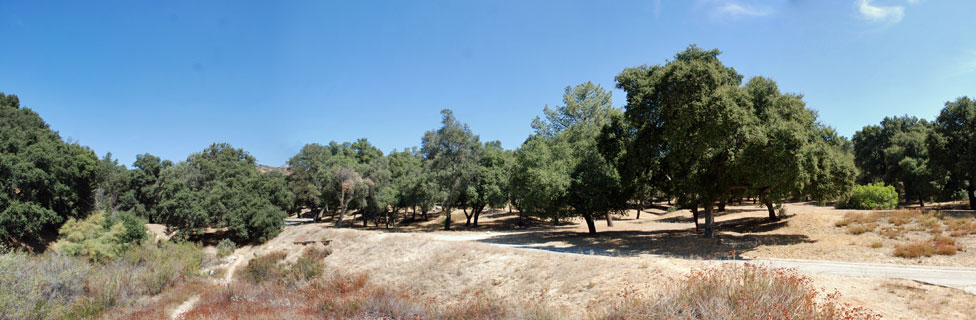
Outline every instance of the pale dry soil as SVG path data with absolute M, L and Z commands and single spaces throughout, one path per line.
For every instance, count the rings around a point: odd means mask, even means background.
M 873 232 L 857 235 L 847 234 L 847 229 L 834 226 L 847 212 L 868 213 L 860 210 L 841 210 L 812 203 L 789 203 L 784 205 L 787 215 L 780 222 L 769 222 L 766 208 L 747 203 L 739 206 L 729 206 L 725 212 L 716 213 L 719 239 L 704 239 L 697 233 L 689 210 L 665 211 L 661 207 L 644 210 L 640 219 L 636 219 L 636 209 L 614 218 L 614 227 L 608 227 L 603 219 L 596 221 L 598 234 L 594 236 L 586 235 L 586 225 L 580 220 L 562 221 L 557 226 L 548 221 L 532 221 L 525 227 L 517 227 L 517 213 L 511 214 L 503 210 L 496 210 L 482 216 L 479 228 L 464 227 L 464 215 L 459 210 L 453 213 L 454 231 L 444 232 L 442 217 L 394 228 L 395 231 L 431 233 L 444 239 L 455 240 L 459 239 L 557 251 L 611 255 L 630 255 L 651 254 L 689 258 L 724 259 L 771 259 L 776 258 L 915 265 L 976 267 L 976 236 L 967 236 L 956 239 L 962 250 L 955 255 L 949 256 L 938 255 L 916 259 L 899 258 L 892 255 L 895 245 L 909 243 L 904 240 L 892 240 Z M 870 248 L 873 242 L 882 242 L 882 248 Z M 361 228 L 361 222 L 354 227 Z
M 680 278 L 693 268 L 718 267 L 728 261 L 667 257 L 651 255 L 592 255 L 526 249 L 479 242 L 472 232 L 400 233 L 341 229 L 337 230 L 326 224 L 309 224 L 286 228 L 279 237 L 253 250 L 254 255 L 281 249 L 297 257 L 302 248 L 292 242 L 296 240 L 328 238 L 333 254 L 325 258 L 327 269 L 349 272 L 368 272 L 372 283 L 399 288 L 424 297 L 454 300 L 480 293 L 487 297 L 497 297 L 515 305 L 540 304 L 564 314 L 585 315 L 588 311 L 603 310 L 610 301 L 617 301 L 625 289 L 652 297 L 664 283 Z M 821 275 L 811 275 L 814 285 L 828 292 L 840 292 L 843 302 L 865 307 L 883 315 L 885 319 L 973 319 L 976 315 L 976 296 L 958 290 L 905 280 Z M 463 241 L 453 237 L 469 237 Z

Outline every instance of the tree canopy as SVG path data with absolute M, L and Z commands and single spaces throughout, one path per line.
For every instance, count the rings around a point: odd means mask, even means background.
M 928 137 L 929 154 L 935 176 L 947 176 L 948 180 L 945 187 L 946 191 L 965 190 L 968 196 L 970 209 L 976 211 L 976 100 L 964 96 L 953 101 L 947 102 L 933 124 L 933 133 Z
M 56 229 L 69 218 L 83 218 L 94 208 L 94 194 L 98 176 L 98 158 L 91 150 L 76 143 L 66 142 L 42 120 L 40 116 L 29 108 L 22 108 L 17 96 L 0 93 L 0 167 L 0 242 L 25 241 L 37 236 L 45 228 Z

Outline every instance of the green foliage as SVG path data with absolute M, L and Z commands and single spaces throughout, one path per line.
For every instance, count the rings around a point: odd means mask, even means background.
M 932 169 L 935 176 L 940 177 L 946 176 L 949 180 L 945 183 L 944 192 L 950 194 L 959 190 L 966 190 L 970 203 L 970 209 L 976 210 L 976 170 L 972 169 L 976 167 L 976 100 L 966 97 L 960 97 L 955 101 L 946 103 L 933 125 L 933 130 L 927 141 Z
M 928 121 L 914 117 L 906 116 L 902 117 L 887 117 L 878 125 L 867 126 L 853 135 L 855 159 L 861 171 L 860 181 L 865 182 L 882 181 L 890 185 L 901 187 L 906 199 L 913 198 L 921 202 L 936 195 L 943 179 L 937 178 L 930 168 L 928 150 L 926 141 L 933 127 Z
M 14 240 L 25 240 L 50 227 L 56 228 L 69 218 L 81 218 L 94 207 L 94 193 L 98 170 L 98 159 L 92 151 L 77 144 L 66 142 L 42 120 L 38 114 L 27 108 L 22 108 L 17 97 L 0 93 L 0 169 L 0 242 L 8 243 Z
M 450 109 L 441 110 L 442 118 L 442 127 L 436 130 L 428 131 L 423 135 L 421 151 L 427 161 L 427 167 L 432 179 L 439 186 L 440 194 L 443 195 L 442 204 L 446 212 L 450 212 L 451 208 L 456 208 L 464 205 L 464 196 L 468 186 L 475 180 L 477 172 L 481 146 L 478 136 L 473 134 L 468 125 L 457 120 Z M 449 229 L 451 221 L 450 214 L 446 214 L 445 229 Z
M 516 153 L 514 168 L 511 177 L 513 194 L 517 195 L 516 200 L 523 210 L 545 217 L 557 218 L 574 215 L 584 217 L 594 233 L 593 217 L 598 214 L 606 214 L 624 207 L 626 199 L 621 189 L 620 177 L 614 164 L 601 155 L 598 145 L 602 129 L 621 115 L 620 110 L 612 106 L 611 93 L 590 82 L 574 86 L 567 86 L 563 96 L 564 105 L 550 109 L 547 105 L 543 111 L 546 119 L 537 118 L 531 124 L 536 131 Z
M 227 228 L 232 238 L 239 242 L 263 242 L 278 234 L 286 215 L 282 207 L 289 207 L 293 202 L 283 176 L 273 173 L 265 174 L 258 171 L 254 158 L 244 151 L 224 143 L 212 145 L 202 152 L 190 155 L 186 161 L 173 166 L 162 165 L 152 194 L 158 194 L 158 203 L 152 205 L 161 221 L 166 223 L 167 227 L 177 229 L 181 237 L 193 236 L 205 227 Z M 150 164 L 160 163 L 151 159 Z
M 147 237 L 147 230 L 139 218 L 128 212 L 121 212 L 114 214 L 109 214 L 99 211 L 82 220 L 71 218 L 59 230 L 60 239 L 56 244 L 57 250 L 64 254 L 85 257 L 94 261 L 106 261 L 116 258 L 123 252 L 128 249 L 130 245 L 139 243 Z
M 897 206 L 898 200 L 898 194 L 893 186 L 889 186 L 879 182 L 866 185 L 859 185 L 854 187 L 850 195 L 845 199 L 837 202 L 838 208 L 853 209 L 893 209 Z
M 849 143 L 832 129 L 816 122 L 816 113 L 806 108 L 801 96 L 781 93 L 773 80 L 757 77 L 742 85 L 742 76 L 718 60 L 719 50 L 704 50 L 692 45 L 665 65 L 643 66 L 626 69 L 617 76 L 617 86 L 628 94 L 624 122 L 613 121 L 601 132 L 600 147 L 603 157 L 616 164 L 628 193 L 648 195 L 653 190 L 660 190 L 678 198 L 683 205 L 705 206 L 706 236 L 714 235 L 711 208 L 714 202 L 726 197 L 735 189 L 761 195 L 768 206 L 787 197 L 809 195 L 819 200 L 830 199 L 846 192 L 851 187 L 856 170 L 849 152 Z
M 217 255 L 218 258 L 223 258 L 233 253 L 237 249 L 236 244 L 232 241 L 228 239 L 223 239 L 216 245 Z

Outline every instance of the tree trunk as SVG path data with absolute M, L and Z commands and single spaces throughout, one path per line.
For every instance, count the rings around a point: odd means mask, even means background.
M 613 227 L 613 223 L 612 218 L 610 212 L 605 212 L 605 217 L 607 224 L 608 227 Z
M 478 226 L 478 222 L 480 214 L 484 209 L 484 207 L 482 207 L 476 210 L 473 207 L 473 215 L 474 217 L 473 226 L 476 227 Z
M 451 209 L 448 205 L 448 207 L 446 207 L 444 211 L 446 214 L 445 219 L 444 230 L 450 230 L 451 222 Z
M 589 234 L 596 234 L 595 222 L 591 214 L 584 214 L 583 216 L 587 224 Z
M 712 206 L 713 205 L 711 200 L 707 200 L 704 204 L 705 222 L 705 232 L 704 236 L 708 238 L 714 238 L 716 230 L 714 221 L 714 217 L 713 213 Z
M 463 208 L 463 212 L 466 218 L 466 221 L 465 225 L 466 227 L 470 226 L 472 218 L 473 218 L 473 211 L 471 215 L 468 214 L 467 209 L 468 208 Z
M 411 219 L 412 221 L 416 221 L 416 215 L 417 211 L 416 206 L 411 206 L 414 208 L 412 208 L 413 210 Z
M 637 203 L 637 212 L 636 219 L 638 220 L 640 219 L 640 215 L 642 210 L 642 200 L 638 200 Z
M 696 233 L 700 231 L 699 222 L 699 213 L 698 209 L 697 204 L 693 206 L 692 206 L 691 210 L 693 214 L 693 221 L 694 219 Z
M 924 202 L 923 197 L 921 193 L 919 193 L 918 196 L 918 200 L 921 208 L 924 208 Z
M 368 222 L 367 218 L 367 214 L 366 211 L 362 211 L 361 209 L 362 213 L 361 214 L 363 222 L 363 227 L 364 229 L 368 227 L 367 222 Z
M 771 200 L 767 197 L 768 198 L 764 200 L 764 204 L 767 208 L 769 216 L 769 220 L 772 221 L 779 221 L 780 219 L 776 214 L 775 209 Z
M 970 210 L 976 210 L 976 188 L 971 187 L 966 191 L 968 191 L 968 195 L 970 204 Z M 972 181 L 970 184 L 973 185 Z
M 718 207 L 718 212 L 725 212 L 726 210 L 726 205 L 728 201 L 728 196 L 723 196 L 720 200 Z
M 315 216 L 315 222 L 319 222 L 321 219 L 321 218 L 325 211 L 326 207 L 324 206 L 320 209 L 319 213 Z
M 335 220 L 335 227 L 340 229 L 342 221 L 345 215 L 347 207 L 347 204 L 345 200 L 344 201 L 345 196 L 345 192 L 341 192 L 340 195 L 340 204 L 342 207 L 337 220 Z

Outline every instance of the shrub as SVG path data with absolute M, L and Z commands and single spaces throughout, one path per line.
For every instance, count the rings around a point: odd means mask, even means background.
M 934 246 L 928 241 L 920 241 L 905 245 L 896 245 L 895 247 L 894 256 L 898 257 L 909 258 L 930 257 L 934 254 L 936 250 Z
M 879 226 L 873 222 L 869 224 L 856 224 L 848 226 L 847 232 L 854 235 L 859 235 L 868 232 L 872 232 Z
M 50 319 L 73 318 L 97 318 L 104 312 L 118 305 L 127 303 L 145 295 L 155 295 L 164 289 L 196 273 L 202 264 L 203 254 L 199 246 L 195 244 L 163 242 L 157 245 L 145 240 L 141 246 L 133 246 L 120 257 L 109 260 L 96 261 L 54 252 L 35 256 L 14 252 L 0 255 L 0 319 Z
M 719 268 L 695 270 L 682 281 L 672 281 L 657 300 L 628 296 L 609 309 L 606 319 L 879 319 L 881 315 L 871 314 L 866 310 L 839 303 L 837 294 L 822 295 L 811 283 L 810 279 L 793 271 L 770 268 L 748 264 L 741 265 L 727 264 Z
M 137 218 L 128 213 L 121 213 L 114 216 L 110 216 L 100 210 L 83 220 L 69 219 L 59 230 L 60 239 L 56 244 L 57 251 L 70 255 L 80 255 L 95 261 L 103 261 L 116 258 L 133 243 L 146 238 L 146 228 Z
M 888 186 L 882 183 L 874 183 L 872 184 L 855 186 L 852 191 L 851 194 L 837 203 L 839 208 L 848 209 L 893 209 L 897 206 L 898 194 L 893 186 Z
M 228 239 L 223 239 L 218 243 L 216 247 L 217 251 L 217 258 L 223 258 L 233 253 L 236 249 L 236 245 L 232 240 Z
M 883 247 L 883 244 L 880 242 L 874 242 L 870 244 L 871 249 L 872 248 L 879 248 Z
M 286 257 L 286 253 L 282 251 L 276 251 L 253 258 L 248 263 L 243 272 L 246 279 L 254 283 L 259 283 L 272 280 L 280 280 L 285 273 L 287 267 L 285 264 L 279 263 Z

